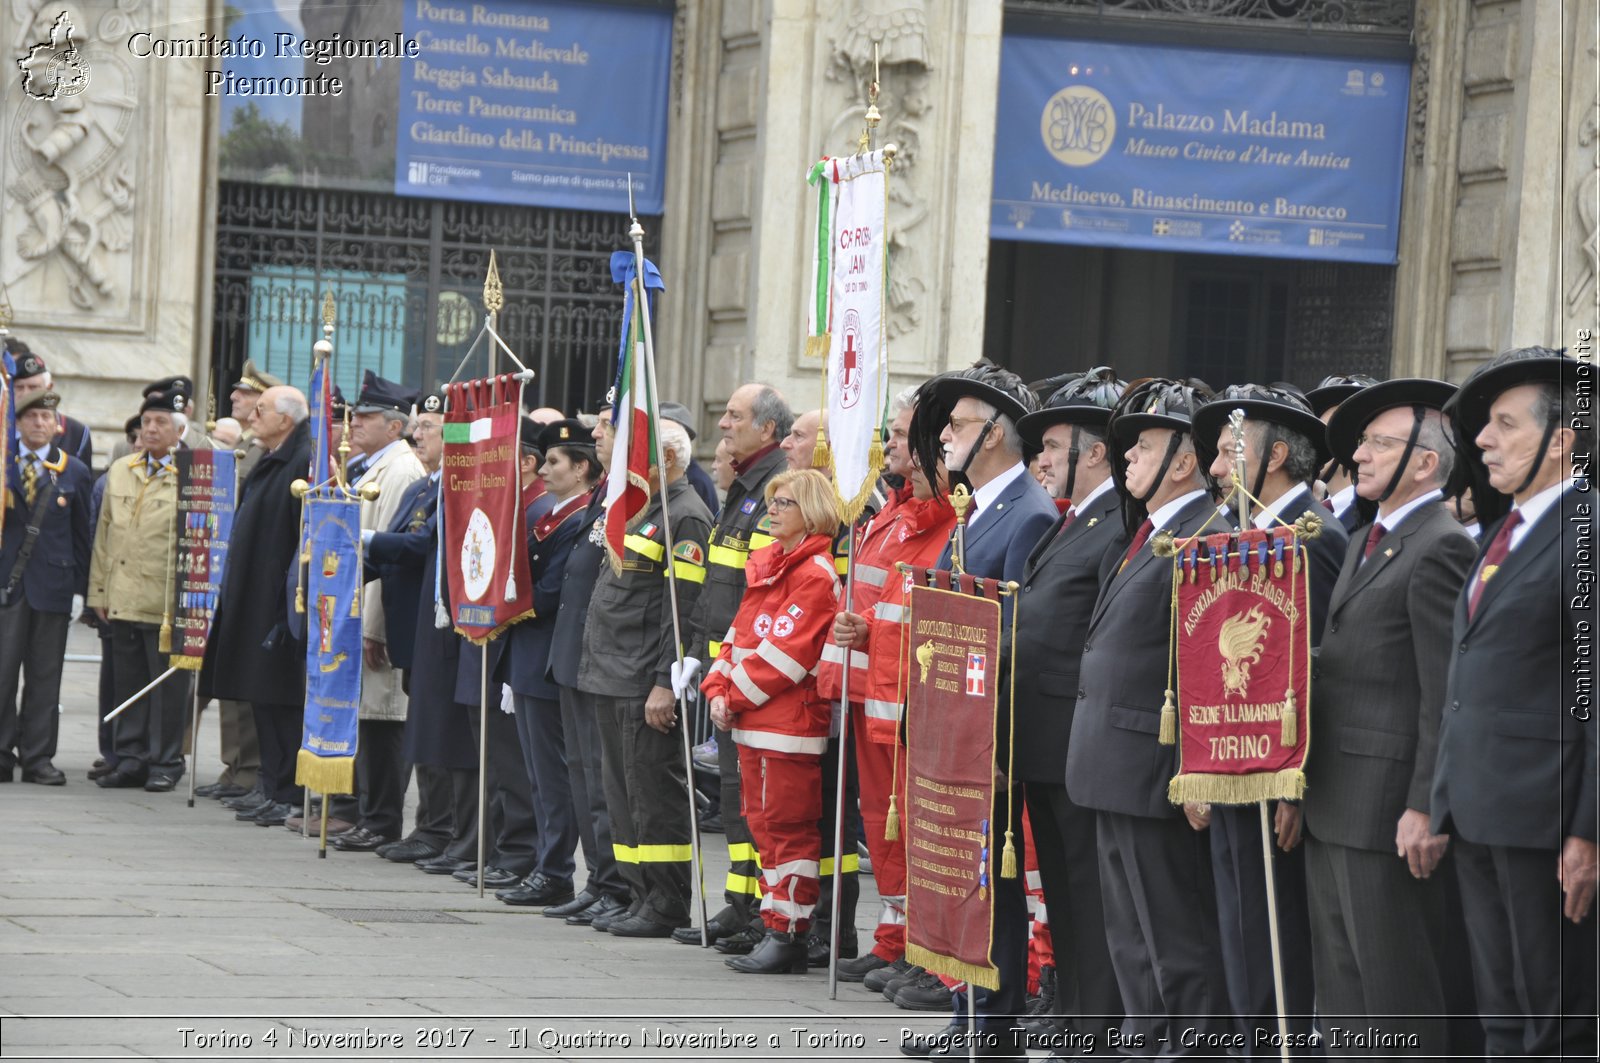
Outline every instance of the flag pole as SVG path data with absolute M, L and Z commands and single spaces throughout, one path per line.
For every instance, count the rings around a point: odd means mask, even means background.
M 635 304 L 642 326 L 647 394 L 647 413 L 652 426 L 660 423 L 652 327 L 645 277 L 644 230 L 634 211 L 630 174 L 629 181 L 629 211 L 631 223 L 628 234 L 633 243 L 636 287 Z M 686 699 L 675 695 L 678 725 L 682 739 L 694 873 L 691 882 L 692 895 L 700 909 L 701 947 L 709 947 L 708 922 L 701 839 L 695 800 L 694 769 L 689 732 Z M 675 658 L 678 670 L 682 672 L 684 656 L 677 583 L 674 567 L 674 541 L 665 478 L 667 467 L 660 432 L 651 431 L 661 503 L 662 524 Z
M 193 690 L 192 706 L 191 745 L 192 769 L 189 773 L 191 779 L 187 801 L 187 808 L 194 808 L 196 794 L 199 754 L 199 741 L 200 707 L 199 684 L 196 683 Z
M 480 645 L 480 725 L 477 861 L 476 879 L 478 898 L 483 899 L 485 892 L 487 831 L 490 825 L 487 796 L 488 644 Z M 484 304 L 487 315 L 486 330 L 494 340 L 498 340 L 497 315 L 503 304 L 503 289 L 498 273 L 495 254 L 492 250 L 483 290 Z M 486 378 L 492 381 L 497 362 L 498 346 L 492 341 L 487 350 Z

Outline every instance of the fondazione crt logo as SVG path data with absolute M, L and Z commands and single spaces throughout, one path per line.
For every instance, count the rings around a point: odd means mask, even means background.
M 1040 130 L 1044 145 L 1054 158 L 1066 165 L 1076 167 L 1091 165 L 1105 155 L 1114 141 L 1117 125 L 1114 109 L 1106 96 L 1088 85 L 1072 85 L 1060 90 L 1046 103 L 1041 116 Z
M 17 62 L 22 76 L 22 90 L 31 99 L 48 102 L 79 95 L 87 87 L 90 75 L 89 66 L 73 40 L 74 26 L 67 11 L 62 11 L 52 23 L 48 39 L 33 44 Z

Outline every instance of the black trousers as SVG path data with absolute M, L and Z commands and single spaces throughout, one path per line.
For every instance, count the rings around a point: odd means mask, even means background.
M 451 828 L 444 854 L 455 860 L 465 860 L 476 864 L 479 825 L 479 773 L 475 770 L 451 769 L 447 772 L 450 792 Z
M 617 861 L 633 895 L 636 914 L 674 927 L 688 924 L 691 893 L 692 841 L 690 800 L 679 725 L 664 735 L 644 722 L 644 696 L 623 698 L 596 695 L 606 799 Z
M 117 763 L 115 748 L 114 721 L 107 722 L 105 718 L 117 705 L 111 634 L 109 623 L 103 623 L 96 629 L 100 639 L 101 661 L 99 670 L 98 693 L 99 705 L 98 746 L 101 758 L 114 767 Z
M 259 778 L 262 792 L 272 800 L 298 806 L 302 802 L 303 791 L 295 782 L 296 761 L 303 733 L 303 706 L 252 702 L 261 755 Z
M 417 783 L 418 799 L 414 828 L 405 840 L 422 841 L 442 851 L 451 841 L 453 812 L 450 771 L 423 765 L 416 765 L 412 768 Z
M 70 615 L 34 610 L 19 589 L 17 600 L 0 609 L 0 767 L 20 763 L 25 770 L 47 764 L 56 754 L 59 721 L 58 704 Z M 21 686 L 20 713 L 18 705 L 19 681 Z
M 1097 857 L 1095 814 L 1071 802 L 1064 784 L 1025 783 L 1025 798 L 1044 895 L 1056 965 L 1056 1012 L 1070 1020 L 1070 1028 L 1075 1032 L 1094 1035 L 1096 1045 L 1108 1044 L 1108 1029 L 1119 1028 L 1123 1019 L 1122 1004 L 1107 944 Z
M 1478 845 L 1456 837 L 1453 842 L 1478 1004 L 1490 1056 L 1595 1058 L 1597 1045 L 1595 960 L 1597 915 L 1593 912 L 1579 925 L 1562 917 L 1563 896 L 1557 879 L 1558 851 Z
M 384 838 L 395 839 L 401 835 L 405 794 L 409 786 L 409 768 L 403 757 L 404 721 L 361 720 L 358 725 L 358 743 L 356 769 L 359 797 L 358 807 L 359 825 Z
M 487 714 L 488 811 L 491 823 L 478 825 L 489 832 L 485 847 L 485 859 L 488 864 L 524 876 L 532 871 L 536 863 L 539 839 L 532 789 L 523 760 L 514 716 L 500 710 L 497 702 L 490 705 Z M 469 713 L 474 743 L 480 742 L 482 721 L 478 711 Z
M 156 776 L 177 779 L 184 775 L 183 739 L 192 696 L 193 672 L 178 672 L 136 702 L 112 722 L 119 772 L 139 776 Z M 120 704 L 167 670 L 167 656 L 159 651 L 159 629 L 157 625 L 113 620 L 110 643 L 113 659 L 116 704 Z
M 1182 1034 L 1191 1028 L 1201 1035 L 1226 1036 L 1232 1032 L 1218 937 L 1218 922 L 1208 839 L 1179 816 L 1158 819 L 1103 811 L 1096 814 L 1102 901 L 1105 909 L 1107 942 L 1126 1015 L 1122 1028 L 1123 1052 L 1135 1055 L 1207 1055 L 1214 1049 L 1182 1045 Z
M 568 782 L 572 797 L 578 834 L 587 870 L 586 889 L 623 900 L 628 900 L 628 887 L 617 864 L 606 803 L 598 720 L 592 696 L 572 688 L 558 687 L 564 735 L 566 739 Z
M 1235 1030 L 1245 1036 L 1243 1058 L 1280 1058 L 1272 1039 L 1278 1033 L 1277 1014 L 1259 806 L 1213 806 L 1208 832 L 1219 922 L 1221 953 Z M 1309 1039 L 1314 1001 L 1311 936 L 1308 909 L 1304 846 L 1285 852 L 1271 839 L 1286 1011 L 1290 1035 Z M 1311 1055 L 1310 1047 L 1292 1049 L 1293 1055 Z
M 578 834 L 567 761 L 569 756 L 559 701 L 515 694 L 514 715 L 525 770 L 529 779 L 538 834 L 538 845 L 534 870 L 558 882 L 570 883 L 574 876 Z

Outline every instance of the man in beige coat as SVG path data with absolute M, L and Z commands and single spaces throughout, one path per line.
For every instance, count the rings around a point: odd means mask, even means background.
M 371 851 L 400 837 L 404 799 L 409 780 L 403 755 L 403 730 L 408 703 L 401 681 L 401 670 L 393 667 L 387 655 L 381 581 L 368 582 L 363 593 L 363 632 L 364 654 L 357 764 L 360 815 L 355 827 L 330 840 L 335 847 L 344 851 Z M 361 503 L 362 531 L 386 531 L 408 487 L 427 473 L 403 436 L 416 399 L 415 393 L 368 371 L 352 414 L 349 443 L 365 455 L 364 470 L 355 486 L 377 485 L 378 497 Z

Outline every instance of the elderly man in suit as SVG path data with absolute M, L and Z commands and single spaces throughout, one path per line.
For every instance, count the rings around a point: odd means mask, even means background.
M 1157 531 L 1180 537 L 1195 535 L 1217 514 L 1191 433 L 1191 413 L 1211 395 L 1204 385 L 1156 378 L 1127 391 L 1108 426 L 1112 449 L 1127 463 L 1118 485 L 1132 541 L 1106 555 L 1100 592 L 1087 628 L 1066 768 L 1066 786 L 1073 802 L 1096 811 L 1099 868 L 1109 950 L 1127 1016 L 1121 1030 L 1126 1052 L 1192 1054 L 1201 1050 L 1179 1037 L 1186 1025 L 1203 1035 L 1226 1034 L 1227 998 L 1220 961 L 1217 917 L 1209 847 L 1167 799 L 1167 786 L 1177 769 L 1176 748 L 1157 743 L 1169 650 L 1172 575 L 1170 564 L 1155 557 L 1151 540 Z
M 46 785 L 64 785 L 65 775 L 52 764 L 57 742 L 60 685 L 69 624 L 79 609 L 88 583 L 92 541 L 89 518 L 93 477 L 84 464 L 55 445 L 58 393 L 39 390 L 17 405 L 16 422 L 19 435 L 14 475 L 8 470 L 3 536 L 0 540 L 0 782 L 11 782 L 14 766 L 21 765 L 23 781 Z M 17 708 L 19 679 L 23 680 L 20 715 Z
M 1228 417 L 1236 410 L 1244 412 L 1244 489 L 1250 494 L 1251 524 L 1263 531 L 1313 515 L 1322 520 L 1322 533 L 1307 542 L 1310 639 L 1314 651 L 1320 640 L 1329 597 L 1346 554 L 1348 534 L 1313 497 L 1310 486 L 1320 469 L 1331 461 L 1324 426 L 1304 400 L 1287 388 L 1244 384 L 1228 388 L 1194 414 L 1195 445 L 1215 482 L 1229 484 L 1237 454 Z M 1245 1057 L 1279 1055 L 1270 1038 L 1276 1034 L 1277 1005 L 1267 913 L 1266 876 L 1258 809 L 1253 805 L 1194 810 L 1193 820 L 1208 827 L 1220 925 L 1222 953 L 1232 1009 L 1240 1032 L 1246 1035 Z M 1292 1034 L 1309 1039 L 1314 1001 L 1310 936 L 1299 806 L 1278 801 L 1272 815 L 1275 837 L 1271 874 L 1278 911 L 1285 1007 Z M 1242 505 L 1234 500 L 1230 510 L 1237 515 Z
M 1511 496 L 1510 512 L 1486 528 L 1483 543 L 1453 610 L 1449 662 L 1432 795 L 1433 831 L 1453 834 L 1473 972 L 1490 1054 L 1594 1058 L 1596 1051 L 1596 804 L 1596 727 L 1591 698 L 1579 682 L 1589 660 L 1583 644 L 1593 639 L 1593 565 L 1580 562 L 1586 549 L 1592 558 L 1595 497 L 1588 474 L 1595 444 L 1593 411 L 1579 396 L 1593 393 L 1595 368 L 1547 348 L 1524 348 L 1501 355 L 1465 382 L 1452 407 L 1459 444 L 1493 489 L 1480 497 L 1479 513 L 1489 517 Z
M 965 480 L 973 494 L 967 515 L 962 559 L 964 571 L 990 581 L 1020 580 L 1029 554 L 1058 517 L 1057 509 L 1041 485 L 1027 474 L 1018 421 L 1038 408 L 1038 398 L 1015 374 L 983 361 L 966 370 L 943 374 L 922 385 L 909 433 L 924 468 L 937 468 L 941 458 L 954 484 Z M 979 1056 L 1013 1058 L 1025 1055 L 1019 1023 L 1026 1006 L 1027 913 L 1022 878 L 993 877 L 994 909 L 992 959 L 999 972 L 1000 989 L 975 991 Z M 954 993 L 952 1026 L 932 1037 L 915 1039 L 901 1048 L 906 1054 L 948 1058 L 967 1055 L 966 1032 L 968 1009 L 964 993 Z M 1018 850 L 1022 849 L 1021 801 L 1008 801 L 1005 790 L 997 787 L 993 812 L 995 824 L 1008 824 Z M 936 567 L 951 568 L 952 550 L 947 547 Z M 1001 749 L 1008 736 L 1000 735 Z
M 1095 849 L 1095 813 L 1072 802 L 1065 785 L 1065 769 L 1079 681 L 1079 664 L 1104 558 L 1124 540 L 1106 433 L 1111 412 L 1127 387 L 1107 366 L 1069 377 L 1047 398 L 1043 409 L 1024 416 L 1017 426 L 1028 446 L 1039 450 L 1044 483 L 1063 511 L 1029 556 L 1024 570 L 1015 639 L 1018 659 L 1032 664 L 1016 677 L 1016 729 L 1028 741 L 1016 744 L 1015 775 L 1023 784 L 1056 958 L 1056 1010 L 1074 1033 L 1094 1035 L 1097 1044 L 1106 1044 L 1109 1029 L 1121 1025 L 1122 1007 L 1108 950 Z
M 1352 470 L 1337 459 L 1332 459 L 1325 464 L 1318 477 L 1325 484 L 1326 496 L 1323 505 L 1332 512 L 1348 535 L 1368 521 L 1358 504 Z M 1343 402 L 1364 388 L 1377 383 L 1375 378 L 1361 374 L 1327 376 L 1305 396 L 1314 414 L 1326 425 Z
M 1368 533 L 1352 539 L 1330 600 L 1327 621 L 1313 674 L 1313 705 L 1304 808 L 1315 986 L 1325 1031 L 1376 1026 L 1402 1040 L 1390 1045 L 1357 1045 L 1329 1038 L 1329 1053 L 1445 1053 L 1444 1015 L 1455 1002 L 1441 962 L 1449 918 L 1447 839 L 1429 829 L 1430 790 L 1450 650 L 1449 613 L 1472 554 L 1472 541 L 1437 503 L 1454 459 L 1439 409 L 1456 389 L 1437 380 L 1401 379 L 1373 385 L 1346 399 L 1329 421 L 1328 436 L 1335 459 L 1355 467 L 1357 492 L 1378 509 Z

